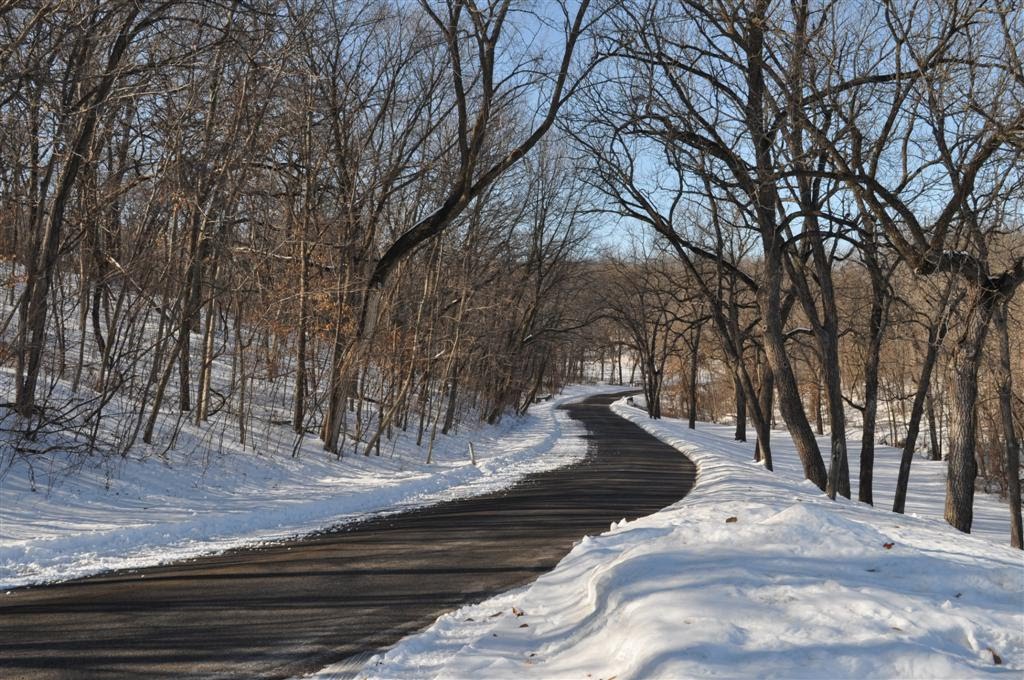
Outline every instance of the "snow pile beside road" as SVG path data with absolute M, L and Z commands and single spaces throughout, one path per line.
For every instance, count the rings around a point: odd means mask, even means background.
M 873 677 L 928 678 L 1002 675 L 1019 678 L 1024 666 L 1024 564 L 1021 552 L 982 537 L 959 534 L 940 520 L 902 516 L 854 502 L 831 502 L 812 485 L 784 472 L 772 474 L 748 460 L 749 448 L 672 421 L 654 421 L 619 402 L 614 409 L 689 454 L 700 467 L 697 487 L 686 499 L 654 515 L 614 526 L 609 533 L 585 539 L 552 571 L 527 588 L 447 615 L 424 633 L 407 639 L 365 667 L 360 678 L 544 678 L 605 679 L 711 677 L 860 678 Z
M 29 468 L 19 458 L 0 478 L 0 589 L 72 578 L 112 569 L 137 568 L 280 539 L 381 514 L 497 490 L 513 484 L 524 475 L 570 464 L 587 453 L 581 427 L 556 407 L 589 394 L 623 390 L 619 387 L 571 387 L 554 400 L 533 406 L 523 418 L 507 417 L 500 425 L 438 438 L 431 465 L 425 464 L 426 446 L 416 447 L 414 434 L 402 433 L 377 456 L 349 456 L 340 460 L 322 450 L 320 442 L 311 436 L 302 441 L 298 457 L 292 458 L 293 434 L 281 427 L 279 442 L 266 434 L 254 453 L 226 442 L 205 443 L 189 428 L 180 436 L 196 438 L 159 457 L 125 458 L 117 469 L 84 467 L 69 475 L 59 466 L 71 463 L 58 455 L 50 458 L 51 469 Z M 470 464 L 469 442 L 473 443 L 477 465 Z
M 749 429 L 747 444 L 734 441 L 735 426 L 699 422 L 694 432 L 674 419 L 650 420 L 640 408 L 644 398 L 637 396 L 634 400 L 638 408 L 631 409 L 625 403 L 613 405 L 615 411 L 663 440 L 683 450 L 687 447 L 710 448 L 722 455 L 744 463 L 753 457 L 755 434 Z M 930 460 L 919 453 L 913 460 L 905 507 L 906 515 L 944 520 L 947 462 Z M 997 495 L 979 492 L 975 496 L 972 533 L 1000 543 L 1007 543 L 1010 537 L 1009 508 Z M 898 447 L 875 445 L 873 489 L 874 505 L 884 511 L 892 508 L 902 451 Z M 771 444 L 775 472 L 798 482 L 804 482 L 802 467 L 792 439 L 785 430 L 773 430 Z M 859 454 L 861 443 L 852 430 L 848 434 L 849 470 L 853 495 L 857 495 L 859 480 Z M 816 437 L 823 455 L 828 455 L 831 444 L 829 435 Z

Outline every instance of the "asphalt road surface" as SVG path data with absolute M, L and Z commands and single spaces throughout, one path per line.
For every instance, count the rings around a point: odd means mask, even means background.
M 18 589 L 0 597 L 0 678 L 279 678 L 300 675 L 351 657 L 364 657 L 431 623 L 442 613 L 529 582 L 552 568 L 582 536 L 607 530 L 611 521 L 647 515 L 680 499 L 692 488 L 697 471 L 689 459 L 607 409 L 614 396 L 604 394 L 566 408 L 588 428 L 588 456 L 579 464 L 530 476 L 505 491 L 441 504 L 262 549 L 242 550 L 161 567 L 112 573 L 44 587 Z

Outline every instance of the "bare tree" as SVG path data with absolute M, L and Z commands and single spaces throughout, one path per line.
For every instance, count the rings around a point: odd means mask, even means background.
M 888 39 L 855 75 L 834 73 L 829 83 L 817 85 L 812 98 L 830 97 L 847 136 L 853 130 L 854 144 L 844 144 L 835 136 L 803 119 L 828 157 L 830 168 L 816 174 L 838 177 L 850 188 L 902 258 L 921 276 L 946 272 L 957 274 L 967 287 L 961 331 L 954 342 L 955 388 L 952 404 L 946 518 L 954 527 L 969 533 L 971 526 L 975 476 L 977 378 L 990 323 L 998 305 L 1012 297 L 1024 279 L 1024 256 L 998 257 L 991 250 L 992 240 L 1006 222 L 1006 209 L 1018 204 L 1020 138 L 1024 124 L 1021 102 L 1023 81 L 1014 76 L 1016 54 L 1011 34 L 998 20 L 1000 13 L 976 3 L 946 7 L 929 5 L 927 21 L 918 12 L 883 9 L 884 17 L 874 17 L 888 29 Z M 879 157 L 903 170 L 883 173 Z

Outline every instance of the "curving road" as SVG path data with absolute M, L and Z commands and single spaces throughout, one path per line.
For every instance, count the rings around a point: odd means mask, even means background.
M 588 457 L 576 465 L 528 477 L 505 491 L 432 506 L 264 549 L 241 550 L 173 565 L 105 575 L 50 586 L 15 590 L 0 599 L 0 678 L 212 677 L 223 678 L 291 677 L 385 647 L 428 624 L 444 612 L 529 582 L 553 567 L 583 535 L 605 531 L 611 521 L 647 515 L 678 500 L 694 486 L 696 467 L 680 453 L 610 412 L 607 405 L 620 395 L 601 395 L 565 408 L 588 428 Z

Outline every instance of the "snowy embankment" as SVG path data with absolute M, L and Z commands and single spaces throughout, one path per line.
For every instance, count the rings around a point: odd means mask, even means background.
M 586 454 L 582 428 L 555 407 L 588 394 L 623 390 L 619 387 L 573 387 L 553 400 L 533 406 L 524 418 L 506 417 L 501 424 L 438 438 L 431 465 L 425 464 L 426 446 L 417 447 L 413 437 L 403 433 L 378 456 L 348 456 L 340 460 L 322 450 L 316 438 L 306 437 L 298 457 L 291 458 L 292 434 L 281 429 L 281 442 L 263 442 L 267 448 L 258 453 L 220 442 L 218 452 L 204 456 L 202 446 L 180 446 L 161 457 L 125 458 L 112 471 L 108 466 L 85 467 L 69 472 L 61 467 L 70 463 L 58 455 L 50 458 L 52 469 L 30 468 L 18 459 L 0 478 L 0 587 L 5 588 L 77 577 L 112 569 L 140 567 L 277 540 L 376 515 L 492 491 L 509 486 L 524 475 L 569 464 Z M 469 443 L 473 443 L 477 465 L 470 463 Z
M 996 539 L 960 534 L 941 521 L 942 496 L 929 481 L 911 488 L 917 513 L 934 517 L 903 516 L 850 501 L 832 502 L 798 474 L 781 432 L 774 446 L 779 465 L 775 474 L 750 461 L 751 446 L 729 441 L 726 428 L 709 427 L 690 432 L 680 421 L 650 421 L 642 411 L 619 402 L 613 409 L 691 456 L 699 466 L 698 485 L 688 497 L 655 515 L 616 525 L 602 536 L 585 538 L 557 567 L 530 586 L 444 616 L 423 633 L 408 638 L 364 667 L 359 678 L 609 678 L 762 677 L 812 678 L 1021 676 L 1024 665 L 1024 564 L 1021 552 L 1007 547 L 1003 533 Z M 982 500 L 978 512 L 986 525 L 998 503 Z

